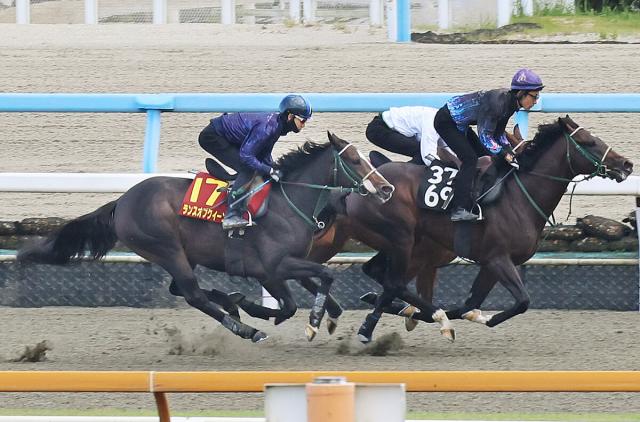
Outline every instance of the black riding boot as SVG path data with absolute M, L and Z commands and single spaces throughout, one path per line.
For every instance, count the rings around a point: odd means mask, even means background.
M 242 195 L 241 189 L 239 189 L 238 195 L 233 190 L 229 192 L 227 199 L 229 205 L 222 222 L 222 226 L 223 230 L 227 230 L 241 228 L 248 226 L 249 222 L 242 217 L 246 209 L 246 201 L 242 200 L 237 202 L 236 198 Z
M 452 210 L 451 217 L 451 221 L 473 221 L 478 220 L 479 216 L 471 211 L 467 210 L 460 206 L 459 206 Z

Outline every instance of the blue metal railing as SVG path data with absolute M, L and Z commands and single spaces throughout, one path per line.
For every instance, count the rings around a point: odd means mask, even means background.
M 275 111 L 280 101 L 286 93 L 249 94 L 197 94 L 177 93 L 175 94 L 0 94 L 0 112 L 143 112 L 147 114 L 147 121 L 143 157 L 143 171 L 149 173 L 156 171 L 160 137 L 161 119 L 161 112 L 227 112 L 250 111 Z M 420 105 L 439 107 L 455 93 L 310 93 L 304 94 L 312 104 L 316 112 L 378 112 L 393 106 Z M 539 102 L 531 111 L 536 112 L 640 112 L 640 94 L 551 94 L 547 93 L 541 95 Z M 516 119 L 525 138 L 528 130 L 528 112 L 518 112 Z

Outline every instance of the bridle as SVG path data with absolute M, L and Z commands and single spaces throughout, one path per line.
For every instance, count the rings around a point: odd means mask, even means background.
M 601 159 L 579 144 L 574 138 L 575 134 L 584 128 L 579 126 L 570 133 L 563 132 L 567 145 L 566 157 L 569 168 L 573 175 L 571 178 L 567 178 L 549 175 L 531 171 L 529 174 L 561 182 L 576 182 L 571 193 L 571 201 L 577 184 L 583 182 L 597 176 L 605 177 L 607 173 L 608 169 L 604 162 L 612 147 L 608 146 Z M 571 162 L 571 144 L 585 158 L 594 165 L 595 169 L 592 173 L 585 175 L 582 179 L 574 181 L 573 178 L 579 174 L 574 169 Z M 549 225 L 554 226 L 554 225 L 529 193 L 522 182 L 517 172 L 513 172 L 517 184 L 525 196 L 534 208 L 543 218 Z
M 361 183 L 359 187 L 364 187 L 367 182 L 370 184 L 372 183 L 368 180 L 374 174 L 378 176 L 383 179 L 384 178 L 379 172 L 363 154 L 362 154 L 353 144 L 349 143 L 344 147 L 337 153 L 339 158 L 349 147 L 354 147 L 361 160 L 365 162 L 371 170 L 364 176 L 360 180 Z M 365 191 L 359 191 L 358 193 L 363 196 L 366 196 L 369 192 L 365 187 Z M 348 167 L 343 169 L 349 177 L 353 176 L 348 173 L 349 170 L 353 171 Z M 390 185 L 392 189 L 390 195 L 391 198 L 396 186 Z M 340 164 L 344 166 L 344 162 L 340 159 Z M 337 181 L 334 176 L 334 185 Z
M 361 159 L 369 166 L 370 170 L 366 175 L 362 177 L 345 162 L 341 155 L 350 147 L 353 146 L 350 142 L 338 152 L 333 148 L 334 160 L 334 164 L 332 172 L 333 178 L 333 186 L 313 184 L 300 182 L 289 182 L 282 180 L 279 183 L 280 189 L 284 198 L 292 209 L 308 224 L 315 229 L 323 229 L 326 225 L 324 221 L 319 221 L 318 217 L 327 205 L 329 201 L 329 195 L 331 191 L 345 192 L 348 193 L 356 192 L 364 197 L 370 193 L 364 185 L 373 183 L 369 179 L 374 173 L 384 179 L 384 178 L 370 162 L 356 149 Z M 285 192 L 284 185 L 292 185 L 322 190 L 317 199 L 311 218 L 308 216 L 297 207 Z M 353 186 L 349 187 L 337 186 L 338 182 L 339 171 L 346 176 Z M 396 188 L 391 184 L 392 189 L 390 198 Z

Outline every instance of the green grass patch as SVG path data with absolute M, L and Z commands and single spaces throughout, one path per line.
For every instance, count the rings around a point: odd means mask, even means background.
M 544 37 L 558 35 L 578 34 L 582 33 L 597 34 L 600 40 L 616 40 L 621 36 L 640 36 L 640 13 L 626 12 L 613 12 L 568 14 L 560 12 L 554 13 L 548 10 L 537 13 L 533 16 L 512 16 L 511 24 L 524 23 L 531 23 L 536 24 L 541 28 L 534 28 L 511 34 L 496 36 L 489 34 L 489 39 L 510 39 L 515 35 L 522 34 L 532 37 Z M 443 32 L 433 25 L 418 25 L 413 29 L 417 32 L 425 32 L 429 30 L 438 33 L 467 32 L 480 29 L 495 30 L 495 23 L 491 22 L 471 27 L 457 27 Z M 487 36 L 477 35 L 477 40 L 487 39 Z
M 561 35 L 575 33 L 593 33 L 600 34 L 601 39 L 603 34 L 607 34 L 607 36 L 628 35 L 640 35 L 640 13 L 621 12 L 621 13 L 602 15 L 581 14 L 571 15 L 546 15 L 524 16 L 514 16 L 511 23 L 536 23 L 542 27 L 538 29 L 527 30 L 525 34 L 532 35 L 547 36 L 557 34 Z

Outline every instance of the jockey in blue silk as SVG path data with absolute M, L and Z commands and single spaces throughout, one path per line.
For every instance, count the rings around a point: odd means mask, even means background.
M 455 153 L 462 162 L 460 170 L 454 182 L 454 197 L 452 201 L 451 221 L 476 221 L 479 216 L 472 211 L 474 200 L 471 193 L 478 157 L 487 154 L 500 155 L 511 165 L 517 168 L 518 164 L 505 134 L 505 128 L 512 115 L 521 108 L 529 111 L 536 103 L 540 92 L 544 87 L 541 78 L 530 69 L 519 69 L 512 79 L 510 89 L 497 89 L 486 91 L 480 91 L 453 97 L 437 112 L 434 121 L 435 129 L 444 141 Z M 477 124 L 478 135 L 469 127 Z
M 219 161 L 237 171 L 237 176 L 228 195 L 229 206 L 222 223 L 223 229 L 227 230 L 246 226 L 249 222 L 242 217 L 246 209 L 246 201 L 235 201 L 247 192 L 255 176 L 269 177 L 276 182 L 283 176 L 273 168 L 272 150 L 279 138 L 291 132 L 297 133 L 304 128 L 306 122 L 312 115 L 312 110 L 308 101 L 300 95 L 288 95 L 280 102 L 279 113 L 226 113 L 211 120 L 209 125 L 203 129 L 199 136 L 199 144 Z

